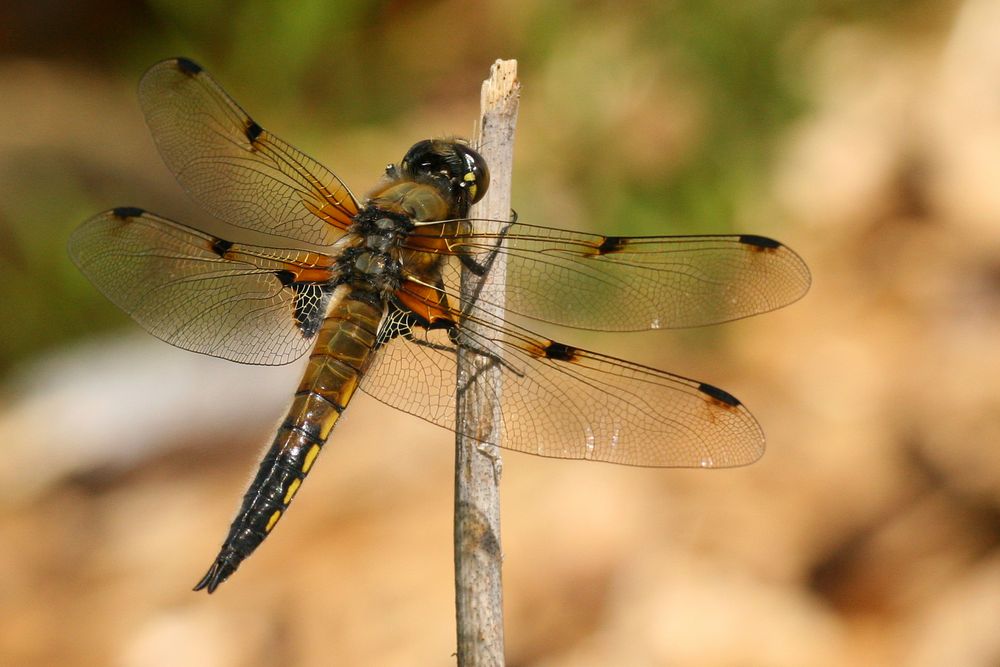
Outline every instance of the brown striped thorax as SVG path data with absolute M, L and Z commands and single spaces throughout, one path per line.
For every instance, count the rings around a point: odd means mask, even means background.
M 457 354 L 464 351 L 498 383 L 490 389 L 503 448 L 537 455 L 638 466 L 715 468 L 750 464 L 764 453 L 764 433 L 739 399 L 712 384 L 598 353 L 535 333 L 525 325 L 533 320 L 575 330 L 626 332 L 701 326 L 766 313 L 803 297 L 810 284 L 809 271 L 802 259 L 779 241 L 752 234 L 635 237 L 587 233 L 508 220 L 477 220 L 473 207 L 489 188 L 489 170 L 481 154 L 459 139 L 429 139 L 417 142 L 362 201 L 331 171 L 258 124 L 196 62 L 179 57 L 155 64 L 140 80 L 140 105 L 162 158 L 187 193 L 229 228 L 220 235 L 130 206 L 114 207 L 87 220 L 70 237 L 70 256 L 96 287 L 152 334 L 183 349 L 247 364 L 278 365 L 309 355 L 303 375 L 210 568 L 194 588 L 213 592 L 278 526 L 352 398 L 359 390 L 397 409 L 475 440 L 475 427 L 455 422 L 457 396 L 477 377 L 457 379 Z M 500 256 L 504 266 L 503 296 L 461 288 L 463 272 L 486 276 Z
M 467 218 L 470 206 L 481 199 L 489 186 L 489 171 L 482 157 L 462 140 L 427 139 L 416 143 L 404 156 L 398 165 L 387 165 L 384 182 L 370 194 L 363 209 L 357 214 L 343 242 L 337 269 L 342 280 L 350 280 L 352 275 L 364 275 L 378 291 L 388 294 L 397 290 L 403 281 L 403 240 L 414 231 L 417 223 Z M 411 254 L 409 266 L 414 267 L 414 259 Z M 429 267 L 422 269 L 425 275 Z

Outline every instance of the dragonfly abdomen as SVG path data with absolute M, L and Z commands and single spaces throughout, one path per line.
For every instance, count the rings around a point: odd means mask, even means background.
M 362 287 L 340 285 L 334 293 L 327 314 L 316 335 L 317 340 L 291 406 L 244 497 L 218 557 L 194 590 L 207 589 L 210 593 L 236 570 L 240 563 L 259 546 L 283 515 L 315 461 L 330 433 L 355 391 L 375 342 L 383 307 Z

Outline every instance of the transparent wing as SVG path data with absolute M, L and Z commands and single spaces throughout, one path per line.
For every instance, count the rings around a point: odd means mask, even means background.
M 506 260 L 505 308 L 512 313 L 573 328 L 608 331 L 624 331 L 692 327 L 734 320 L 776 309 L 796 301 L 806 293 L 811 281 L 808 267 L 794 251 L 776 241 L 752 235 L 628 237 L 604 236 L 510 222 L 500 234 L 475 231 L 477 220 L 469 220 L 455 233 L 455 223 L 442 223 L 439 247 L 428 241 L 438 227 L 425 225 L 411 238 L 414 252 L 465 255 L 468 263 L 486 266 L 493 252 Z M 458 299 L 460 262 L 442 262 L 441 283 L 451 299 Z
M 462 327 L 426 329 L 415 324 L 411 313 L 397 309 L 391 313 L 381 332 L 383 342 L 360 386 L 364 391 L 387 404 L 451 430 L 455 430 L 456 347 L 477 347 L 485 365 L 501 369 L 498 387 L 490 389 L 502 412 L 501 443 L 504 448 L 548 457 L 595 460 L 636 466 L 723 467 L 752 463 L 764 452 L 764 433 L 748 410 L 733 397 L 715 387 L 640 365 L 556 343 L 501 321 L 473 318 L 486 332 L 477 336 Z
M 118 208 L 92 217 L 73 233 L 68 244 L 71 258 L 98 289 L 154 336 L 184 349 L 248 364 L 277 365 L 288 363 L 307 352 L 324 313 L 329 294 L 323 283 L 330 278 L 332 259 L 317 253 L 235 244 L 136 208 Z
M 326 168 L 262 128 L 197 64 L 183 57 L 160 62 L 148 70 L 140 82 L 139 97 L 146 119 L 161 155 L 178 180 L 191 196 L 214 215 L 235 226 L 320 246 L 332 245 L 359 210 L 356 200 L 345 184 Z

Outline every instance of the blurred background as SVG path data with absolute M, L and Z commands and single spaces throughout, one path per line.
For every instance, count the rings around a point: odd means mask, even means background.
M 418 138 L 472 134 L 481 83 L 495 58 L 517 58 L 523 90 L 515 154 L 514 204 L 523 221 L 614 234 L 743 232 L 773 235 L 797 250 L 813 269 L 814 287 L 804 300 L 777 313 L 709 329 L 605 337 L 561 334 L 562 339 L 720 385 L 750 405 L 768 435 L 768 453 L 754 466 L 732 470 L 649 470 L 506 455 L 502 489 L 507 654 L 510 665 L 998 665 L 1000 658 L 1000 100 L 1000 3 L 992 0 L 686 0 L 623 4 L 608 2 L 329 2 L 325 0 L 12 2 L 0 9 L 0 664 L 12 666 L 453 665 L 452 437 L 359 394 L 279 530 L 213 597 L 189 592 L 211 561 L 302 368 L 247 368 L 173 349 L 143 333 L 84 280 L 66 257 L 66 236 L 86 217 L 115 205 L 137 205 L 183 220 L 204 220 L 156 155 L 134 95 L 142 71 L 161 58 L 184 54 L 203 64 L 261 124 L 335 170 L 360 195 Z

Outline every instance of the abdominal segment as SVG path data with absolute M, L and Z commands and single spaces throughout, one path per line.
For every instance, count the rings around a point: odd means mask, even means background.
M 360 298 L 350 286 L 342 285 L 335 291 L 327 316 L 317 333 L 317 341 L 291 406 L 244 497 L 239 511 L 216 560 L 194 590 L 208 589 L 209 594 L 236 570 L 240 563 L 255 550 L 281 519 L 313 465 L 330 433 L 357 387 L 361 372 L 375 343 L 377 329 L 382 317 L 381 309 L 369 299 Z

